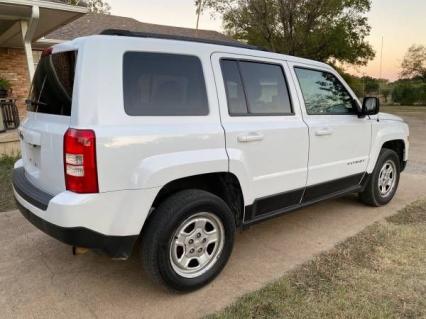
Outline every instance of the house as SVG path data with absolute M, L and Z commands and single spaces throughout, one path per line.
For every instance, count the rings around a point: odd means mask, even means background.
M 21 116 L 25 114 L 25 108 L 24 101 L 28 94 L 31 78 L 34 73 L 35 65 L 38 59 L 40 51 L 55 43 L 49 43 L 48 39 L 38 41 L 39 39 L 87 13 L 87 8 L 80 6 L 73 6 L 67 5 L 59 1 L 25 0 L 0 0 L 0 77 L 5 78 L 11 82 L 13 92 L 13 96 L 17 98 L 17 102 Z
M 28 94 L 30 83 L 36 65 L 41 55 L 42 50 L 56 44 L 79 37 L 97 34 L 106 29 L 122 29 L 134 31 L 193 37 L 197 37 L 205 39 L 227 41 L 235 41 L 218 32 L 205 30 L 199 30 L 144 23 L 134 19 L 126 17 L 88 13 L 84 3 L 79 6 L 70 6 L 59 0 L 52 1 L 34 0 L 0 0 L 0 76 L 9 80 L 12 84 L 13 94 L 17 99 L 18 109 L 21 117 L 25 115 L 26 109 L 24 102 Z

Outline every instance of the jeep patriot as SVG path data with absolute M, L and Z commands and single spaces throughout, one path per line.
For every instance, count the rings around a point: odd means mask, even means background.
M 204 286 L 220 273 L 231 255 L 236 229 L 324 200 L 350 193 L 358 193 L 361 201 L 372 206 L 386 205 L 397 191 L 400 174 L 407 162 L 409 128 L 399 117 L 379 112 L 379 99 L 367 96 L 361 103 L 342 77 L 329 65 L 310 60 L 263 51 L 245 44 L 206 41 L 190 38 L 177 38 L 109 29 L 100 35 L 79 38 L 45 50 L 36 70 L 27 104 L 29 112 L 20 127 L 22 158 L 16 162 L 13 174 L 14 193 L 22 214 L 40 230 L 73 247 L 99 250 L 116 259 L 127 259 L 136 247 L 139 251 L 143 267 L 150 277 L 174 290 L 189 291 Z

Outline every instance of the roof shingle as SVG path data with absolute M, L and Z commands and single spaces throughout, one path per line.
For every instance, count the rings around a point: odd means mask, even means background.
M 46 39 L 63 40 L 71 40 L 78 37 L 93 35 L 98 34 L 107 29 L 116 29 L 127 30 L 135 32 L 143 32 L 182 36 L 222 41 L 234 42 L 236 41 L 219 32 L 207 30 L 197 30 L 193 29 L 161 25 L 156 24 L 144 23 L 132 18 L 109 15 L 89 13 L 68 24 L 45 36 Z

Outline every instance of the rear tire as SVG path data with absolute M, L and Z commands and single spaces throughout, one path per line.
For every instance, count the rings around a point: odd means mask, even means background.
M 217 196 L 202 190 L 185 190 L 172 195 L 159 205 L 147 222 L 142 234 L 141 253 L 142 263 L 147 274 L 155 281 L 161 283 L 174 290 L 181 291 L 190 291 L 195 290 L 207 284 L 219 274 L 227 262 L 232 251 L 235 232 L 235 222 L 233 214 L 225 202 Z
M 380 153 L 374 170 L 363 192 L 360 193 L 359 196 L 362 202 L 368 205 L 376 207 L 385 205 L 391 201 L 395 194 L 399 183 L 400 175 L 400 159 L 396 152 L 392 150 L 384 148 Z

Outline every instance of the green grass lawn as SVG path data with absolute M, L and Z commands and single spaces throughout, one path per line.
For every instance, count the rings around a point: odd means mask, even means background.
M 246 295 L 220 313 L 209 316 L 209 318 L 426 318 L 426 201 L 419 201 L 402 210 L 396 215 L 388 218 L 383 222 L 372 225 L 359 234 L 340 244 L 331 251 L 323 254 L 273 283 L 260 290 Z
M 18 156 L 1 156 L 0 159 L 0 212 L 11 210 L 16 208 L 11 183 L 11 174 L 14 162 L 18 159 Z

